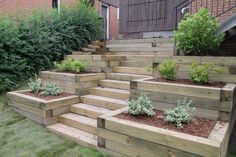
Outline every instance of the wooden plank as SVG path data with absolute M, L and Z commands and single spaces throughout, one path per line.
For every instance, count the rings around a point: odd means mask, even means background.
M 36 122 L 40 124 L 47 125 L 45 126 L 51 125 L 57 123 L 58 119 L 57 117 L 47 118 L 43 118 L 35 114 L 25 111 L 15 108 L 13 108 L 16 112 L 25 117 Z
M 217 122 L 214 128 L 208 138 L 213 140 L 218 141 L 219 141 L 221 144 L 224 139 L 227 133 L 229 127 L 229 123 L 221 122 Z
M 8 105 L 21 110 L 32 113 L 39 116 L 44 118 L 48 118 L 50 115 L 47 114 L 47 111 L 39 109 L 40 108 L 37 108 L 23 104 L 24 103 L 14 101 L 9 99 L 8 101 Z
M 58 116 L 62 114 L 67 113 L 70 111 L 70 106 L 66 106 L 64 107 L 56 108 L 52 110 L 53 117 L 54 116 Z
M 57 99 L 55 99 L 47 101 L 44 107 L 45 110 L 54 109 L 54 108 L 58 108 L 71 105 L 77 103 L 79 103 L 79 96 L 73 95 L 71 96 L 65 97 Z
M 45 71 L 41 71 L 43 72 L 40 72 L 39 77 L 40 75 L 40 78 L 44 79 L 59 80 L 67 81 L 71 82 L 70 81 L 74 82 L 75 80 L 75 78 L 76 74 L 74 74 L 59 72 Z
M 204 98 L 214 99 L 219 100 L 220 98 L 220 94 L 221 88 L 208 87 L 189 85 L 178 84 L 170 83 L 155 82 L 147 81 L 137 81 L 137 89 L 142 90 L 158 92 L 162 93 L 175 94 L 187 96 L 199 97 Z
M 161 157 L 159 156 L 155 156 L 155 155 L 144 152 L 143 152 L 139 150 L 133 149 L 135 148 L 128 147 L 119 143 L 114 142 L 109 140 L 106 140 L 105 143 L 107 149 L 115 152 L 120 153 L 127 156 L 132 157 Z
M 181 150 L 204 156 L 211 157 L 215 157 L 219 155 L 219 153 L 220 143 L 213 140 L 199 137 L 181 133 L 173 131 L 160 128 L 158 128 L 146 125 L 125 120 L 120 119 L 112 117 L 108 118 L 106 118 L 105 124 L 105 128 L 110 130 L 131 136 L 142 139 L 152 142 L 170 147 Z
M 137 52 L 135 51 L 140 52 L 172 52 L 173 50 L 173 48 L 171 47 L 156 47 L 146 48 L 142 48 L 132 47 L 134 48 L 128 47 L 121 48 L 123 47 L 119 48 L 110 48 L 109 51 L 121 52 L 124 51 L 132 51 L 130 52 L 134 51 Z
M 199 157 L 199 156 L 194 154 L 183 151 L 182 151 L 161 145 L 151 142 L 141 139 L 133 137 L 134 136 L 129 136 L 115 132 L 100 128 L 98 128 L 98 136 L 121 144 L 127 147 L 130 147 L 143 152 L 147 152 L 147 153 L 162 157 L 169 157 L 170 154 L 175 157 L 190 157 L 188 156 L 195 157 Z
M 81 82 L 96 81 L 101 79 L 105 79 L 105 73 L 98 73 L 94 74 L 90 74 L 76 75 L 76 80 L 77 82 Z
M 8 92 L 7 94 L 7 98 L 16 102 L 17 102 L 30 106 L 37 108 L 42 109 L 44 105 L 46 102 L 45 100 L 37 98 L 30 96 L 20 93 L 20 91 L 18 92 Z
M 176 104 L 178 100 L 182 100 L 187 96 L 181 95 L 173 94 L 169 94 L 157 92 L 140 90 L 131 89 L 131 96 L 130 96 L 132 99 L 137 98 L 142 94 L 140 93 L 147 93 L 149 97 L 152 101 L 161 102 L 165 103 Z M 192 106 L 202 108 L 217 110 L 227 111 L 231 111 L 231 109 L 227 104 L 223 105 L 221 104 L 220 100 L 211 99 L 196 97 L 194 97 L 189 96 L 187 97 L 189 100 L 192 99 Z

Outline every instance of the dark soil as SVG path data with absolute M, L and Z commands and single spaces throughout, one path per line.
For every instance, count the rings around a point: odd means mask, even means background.
M 191 123 L 187 124 L 183 124 L 183 128 L 178 128 L 177 129 L 176 124 L 165 122 L 163 118 L 163 112 L 161 111 L 156 110 L 156 115 L 152 117 L 144 116 L 146 115 L 134 116 L 130 115 L 126 113 L 122 113 L 118 115 L 114 116 L 118 118 L 136 122 L 144 124 L 161 128 L 175 131 L 188 134 L 206 138 L 208 138 L 214 127 L 216 123 L 216 121 L 203 118 L 196 117 Z
M 180 84 L 191 85 L 201 86 L 216 87 L 222 88 L 223 87 L 227 84 L 223 82 L 211 82 L 204 84 L 200 84 L 190 81 L 192 80 L 186 79 L 181 79 L 171 80 L 167 80 L 163 78 L 154 78 L 156 79 L 151 79 L 147 81 L 157 82 L 161 82 L 172 83 Z
M 60 93 L 60 95 L 56 96 L 44 96 L 44 95 L 40 93 L 41 94 L 37 94 L 30 92 L 26 91 L 28 92 L 23 92 L 21 93 L 29 96 L 31 96 L 45 100 L 51 100 L 65 97 L 70 96 L 73 94 L 65 93 Z

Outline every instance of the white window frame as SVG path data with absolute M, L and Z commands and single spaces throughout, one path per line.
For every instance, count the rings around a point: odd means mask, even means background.
M 110 28 L 109 30 L 110 22 L 110 16 L 109 15 L 110 9 L 108 5 L 102 3 L 101 6 L 101 13 L 102 11 L 102 6 L 107 7 L 107 33 L 106 31 L 107 35 L 107 39 L 109 39 L 109 32 Z

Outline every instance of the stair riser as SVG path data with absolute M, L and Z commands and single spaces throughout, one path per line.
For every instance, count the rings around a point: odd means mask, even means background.
M 138 68 L 134 69 L 136 68 L 132 68 L 126 67 L 128 68 L 123 68 L 115 67 L 114 69 L 113 67 L 113 72 L 120 73 L 134 74 L 141 75 L 152 75 L 152 69 L 150 70 L 149 71 L 147 67 L 147 69 L 145 68 Z
M 92 105 L 99 107 L 102 107 L 107 109 L 114 110 L 121 109 L 119 108 L 125 107 L 125 105 L 113 102 L 109 102 L 100 100 L 93 99 L 91 98 L 81 97 L 81 99 L 82 103 Z
M 105 91 L 97 89 L 91 89 L 91 94 L 101 96 L 112 98 L 117 99 L 125 100 L 129 99 L 130 95 L 130 94 L 115 92 L 109 91 Z
M 97 128 L 93 126 L 88 125 L 81 123 L 80 122 L 65 118 L 66 117 L 60 117 L 59 115 L 59 122 L 66 125 L 82 130 L 86 132 L 92 133 L 92 134 L 96 135 L 97 133 Z
M 81 108 L 79 108 L 71 107 L 70 110 L 71 112 L 81 115 L 89 117 L 94 119 L 98 119 L 96 118 L 100 116 L 103 114 L 96 112 L 92 111 Z
M 146 62 L 148 63 L 142 62 L 134 62 L 124 61 L 119 63 L 121 64 L 119 65 L 126 67 L 134 67 L 147 68 L 152 67 L 152 63 Z
M 99 85 L 103 87 L 114 88 L 121 89 L 130 90 L 130 85 L 125 83 L 117 83 L 111 82 L 99 81 Z
M 106 75 L 108 79 L 120 80 L 123 81 L 129 81 L 139 79 L 146 78 L 144 77 L 138 76 L 134 76 L 120 75 L 113 73 L 107 73 L 107 75 Z

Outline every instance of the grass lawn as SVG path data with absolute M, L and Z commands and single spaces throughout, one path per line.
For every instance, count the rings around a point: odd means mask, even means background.
M 53 134 L 48 132 L 45 128 L 21 116 L 14 112 L 11 108 L 6 105 L 6 101 L 4 97 L 0 95 L 0 157 L 106 157 L 101 154 L 97 151 L 93 149 L 81 147 L 73 142 L 68 141 L 61 138 Z M 236 157 L 236 155 L 231 154 L 229 157 Z
M 82 147 L 72 142 L 63 139 L 53 134 L 48 132 L 47 129 L 19 115 L 6 105 L 6 101 L 3 96 L 0 96 L 0 157 L 105 157 L 97 151 L 93 149 L 87 148 Z

